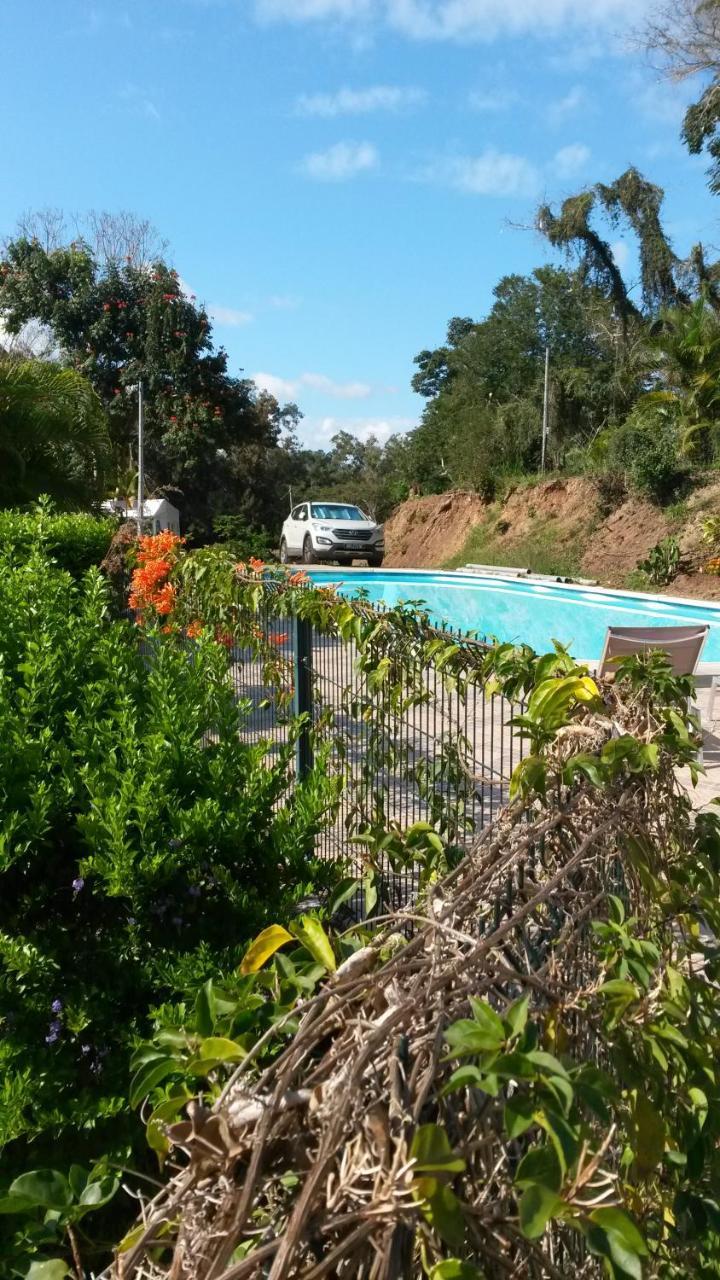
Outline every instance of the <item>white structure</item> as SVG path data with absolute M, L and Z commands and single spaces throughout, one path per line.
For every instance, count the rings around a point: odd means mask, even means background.
M 154 534 L 167 530 L 180 535 L 180 514 L 178 509 L 166 499 L 162 498 L 144 500 L 143 507 L 143 524 L 145 533 Z M 130 521 L 137 522 L 138 516 L 137 505 L 129 506 L 121 500 L 109 500 L 102 503 L 102 510 L 108 514 L 119 516 Z

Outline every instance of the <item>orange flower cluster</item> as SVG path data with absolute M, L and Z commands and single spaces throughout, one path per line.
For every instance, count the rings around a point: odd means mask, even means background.
M 188 626 L 186 630 L 186 634 L 189 639 L 196 639 L 203 633 L 203 625 L 201 621 L 195 618 Z
M 716 575 L 720 575 L 720 556 L 716 556 L 708 560 L 703 566 L 703 572 L 709 574 Z
M 179 549 L 184 540 L 169 530 L 155 535 L 141 537 L 138 544 L 137 565 L 132 576 L 128 606 L 136 612 L 138 623 L 143 625 L 147 611 L 157 616 L 167 616 L 172 612 L 175 602 L 175 588 L 168 579 Z
M 297 571 L 289 575 L 288 580 L 288 585 L 293 586 L 304 585 L 310 582 L 309 576 L 303 571 Z

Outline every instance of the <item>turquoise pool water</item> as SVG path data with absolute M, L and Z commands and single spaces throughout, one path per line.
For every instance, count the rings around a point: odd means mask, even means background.
M 371 601 L 391 605 L 404 601 L 420 601 L 436 625 L 444 623 L 459 631 L 477 633 L 477 637 L 527 643 L 540 653 L 551 649 L 553 638 L 563 642 L 579 660 L 600 657 L 607 625 L 646 626 L 709 624 L 710 632 L 700 660 L 720 663 L 720 604 L 684 600 L 539 582 L 528 579 L 510 579 L 449 572 L 392 570 L 354 570 L 348 573 L 338 568 L 314 568 L 309 571 L 316 582 L 337 584 L 341 593 L 351 596 L 364 589 Z

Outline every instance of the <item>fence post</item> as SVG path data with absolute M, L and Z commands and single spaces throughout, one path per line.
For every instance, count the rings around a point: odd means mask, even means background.
M 313 752 L 311 735 L 313 706 L 312 673 L 312 627 L 310 623 L 295 616 L 292 629 L 294 668 L 294 715 L 306 714 L 307 721 L 300 730 L 296 750 L 296 775 L 299 782 L 309 775 L 313 767 Z

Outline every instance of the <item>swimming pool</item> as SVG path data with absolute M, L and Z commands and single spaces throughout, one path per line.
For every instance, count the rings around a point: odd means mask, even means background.
M 319 584 L 336 583 L 341 593 L 351 596 L 364 589 L 371 601 L 392 606 L 404 601 L 421 601 L 435 625 L 445 623 L 455 630 L 475 633 L 481 638 L 527 643 L 540 653 L 551 649 L 554 638 L 568 646 L 576 659 L 599 659 L 608 625 L 657 626 L 708 624 L 711 628 L 701 657 L 704 663 L 720 663 L 720 603 L 716 603 L 536 581 L 530 578 L 510 579 L 457 572 L 410 570 L 350 570 L 314 567 L 308 571 Z

